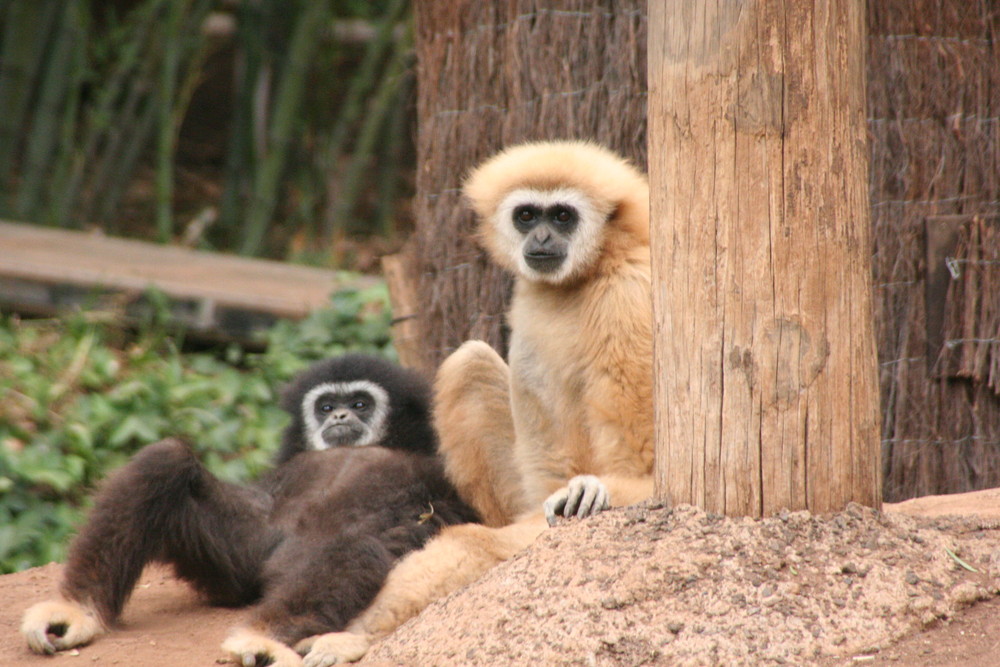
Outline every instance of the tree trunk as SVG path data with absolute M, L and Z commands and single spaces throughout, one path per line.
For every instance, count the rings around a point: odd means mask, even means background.
M 871 245 L 865 112 L 865 14 L 863 2 L 742 0 L 726 3 L 649 3 L 649 151 L 653 261 L 658 495 L 672 503 L 688 503 L 730 515 L 763 516 L 784 508 L 835 512 L 851 501 L 880 507 L 879 410 L 871 292 Z

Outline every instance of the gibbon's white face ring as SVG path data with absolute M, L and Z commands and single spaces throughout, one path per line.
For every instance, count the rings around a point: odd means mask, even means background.
M 574 188 L 560 188 L 552 190 L 543 190 L 531 188 L 519 188 L 508 193 L 497 207 L 493 222 L 507 255 L 515 259 L 518 272 L 529 280 L 558 284 L 589 267 L 597 258 L 603 244 L 605 224 L 611 212 L 602 210 L 583 192 Z M 529 267 L 522 251 L 524 237 L 513 225 L 513 214 L 515 209 L 525 205 L 533 205 L 545 210 L 555 205 L 561 205 L 574 209 L 578 216 L 578 224 L 572 235 L 567 256 L 561 267 L 553 273 L 540 273 Z
M 362 391 L 367 393 L 373 398 L 375 405 L 369 420 L 365 422 L 366 432 L 359 440 L 351 445 L 357 447 L 375 444 L 383 439 L 389 410 L 389 398 L 387 392 L 380 386 L 368 380 L 356 380 L 358 381 L 319 384 L 308 391 L 303 398 L 301 406 L 307 431 L 307 448 L 317 451 L 328 449 L 329 445 L 322 438 L 322 423 L 315 418 L 314 403 L 321 395 L 330 394 L 341 396 Z

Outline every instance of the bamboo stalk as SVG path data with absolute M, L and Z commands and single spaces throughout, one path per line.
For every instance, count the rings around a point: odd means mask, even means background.
M 121 201 L 127 185 L 134 174 L 135 167 L 142 152 L 148 144 L 154 131 L 158 108 L 152 104 L 146 104 L 132 121 L 130 128 L 129 141 L 121 151 L 107 152 L 103 155 L 104 161 L 109 167 L 106 187 L 100 190 L 101 200 L 95 217 L 106 224 L 111 220 Z
M 19 189 L 16 210 L 18 217 L 24 219 L 34 219 L 40 216 L 39 208 L 44 187 L 53 169 L 52 162 L 55 158 L 55 147 L 60 135 L 59 128 L 65 119 L 61 111 L 65 101 L 71 95 L 74 83 L 70 64 L 81 46 L 77 29 L 83 14 L 80 7 L 80 0 L 69 0 L 58 18 L 58 26 L 50 50 L 44 59 L 45 65 L 40 84 L 41 89 L 34 110 L 27 139 L 24 163 L 22 170 L 23 178 Z
M 45 221 L 51 225 L 65 226 L 69 217 L 68 199 L 61 196 L 66 190 L 76 169 L 82 169 L 81 155 L 77 148 L 77 134 L 79 113 L 85 80 L 87 76 L 87 45 L 90 32 L 89 13 L 81 11 L 79 27 L 80 33 L 69 65 L 71 83 L 69 89 L 69 95 L 64 106 L 54 170 L 48 185 L 47 200 L 49 204 L 45 213 Z
M 90 218 L 96 205 L 97 195 L 115 165 L 114 160 L 102 159 L 102 155 L 115 155 L 125 124 L 136 115 L 136 107 L 141 99 L 135 78 L 142 79 L 143 53 L 147 52 L 160 7 L 164 0 L 150 0 L 135 9 L 129 16 L 127 32 L 130 38 L 125 41 L 107 83 L 97 89 L 95 96 L 96 102 L 89 110 L 84 121 L 84 136 L 81 141 L 82 148 L 75 163 L 68 184 L 55 208 L 66 213 L 60 216 L 64 226 L 72 222 L 69 212 L 74 210 L 77 220 Z M 87 190 L 90 201 L 83 201 L 79 194 L 85 181 L 89 181 Z M 126 96 L 126 103 L 121 102 L 122 96 Z M 129 113 L 121 113 L 124 108 Z
M 39 71 L 44 60 L 43 55 L 53 32 L 53 25 L 58 20 L 60 3 L 56 0 L 38 0 L 34 2 L 17 2 L 7 7 L 2 51 L 0 55 L 0 98 L 3 102 L 3 112 L 0 116 L 0 180 L 5 180 L 12 176 L 16 165 L 25 121 Z
M 150 102 L 150 92 L 157 63 L 154 58 L 147 57 L 138 63 L 138 70 L 126 82 L 125 100 L 120 107 L 111 110 L 111 120 L 95 149 L 93 160 L 96 165 L 95 174 L 90 180 L 88 190 L 92 195 L 90 214 L 102 221 L 108 221 L 112 212 L 117 208 L 126 183 L 132 177 L 136 159 L 148 140 L 156 114 L 156 105 Z
M 264 29 L 260 8 L 257 3 L 241 2 L 238 9 L 236 80 L 234 107 L 225 165 L 225 178 L 218 226 L 231 235 L 237 229 L 241 204 L 249 175 L 253 173 L 256 161 L 255 145 L 253 140 L 254 96 L 255 83 L 260 73 L 265 46 L 261 36 Z
M 309 57 L 318 41 L 321 27 L 327 23 L 328 9 L 326 2 L 307 3 L 296 24 L 278 88 L 270 130 L 268 151 L 256 172 L 254 182 L 253 203 L 247 215 L 246 232 L 239 252 L 245 255 L 258 255 L 261 249 L 266 231 L 276 207 L 279 181 L 286 163 L 293 130 L 303 95 L 309 63 Z
M 190 3 L 185 1 L 175 1 L 168 5 L 163 39 L 164 49 L 159 84 L 154 100 L 157 106 L 157 134 L 155 183 L 157 240 L 163 243 L 169 241 L 172 231 L 172 204 L 174 184 L 173 171 L 173 158 L 175 150 L 176 138 L 174 127 L 174 102 L 181 57 L 181 47 L 179 29 L 183 24 L 182 17 Z
M 197 82 L 206 51 L 207 40 L 200 30 L 212 4 L 206 0 L 187 1 L 189 2 L 174 2 L 169 5 L 165 38 L 167 45 L 162 65 L 158 104 L 157 152 L 156 167 L 156 203 L 157 239 L 163 244 L 171 239 L 173 231 L 174 162 L 179 129 Z
M 393 32 L 408 4 L 403 0 L 395 0 L 387 9 L 379 25 L 375 38 L 368 43 L 364 56 L 356 74 L 352 79 L 340 114 L 328 141 L 321 153 L 321 168 L 326 172 L 336 168 L 348 139 L 365 107 L 365 101 L 376 79 L 377 68 L 392 41 Z M 343 207 L 340 203 L 342 197 L 338 196 L 329 200 L 324 220 L 324 236 L 328 242 L 343 226 Z
M 375 95 L 371 101 L 350 160 L 343 177 L 343 184 L 334 206 L 333 219 L 336 223 L 335 228 L 342 233 L 347 230 L 351 211 L 355 208 L 361 192 L 365 169 L 370 166 L 375 145 L 388 113 L 394 102 L 406 69 L 405 58 L 401 56 L 392 61 L 383 76 Z M 360 231 L 357 227 L 350 231 Z
M 408 104 L 411 98 L 414 80 L 408 65 L 392 106 L 391 116 L 388 120 L 385 140 L 381 145 L 379 164 L 385 165 L 384 172 L 378 179 L 378 200 L 374 218 L 375 222 L 372 232 L 384 236 L 393 236 L 396 213 L 396 204 L 401 180 L 399 170 L 392 168 L 398 160 L 398 156 L 403 152 L 406 141 L 409 116 Z

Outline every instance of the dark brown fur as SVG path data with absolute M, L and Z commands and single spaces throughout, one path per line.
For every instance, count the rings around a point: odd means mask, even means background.
M 288 645 L 310 635 L 340 629 L 371 602 L 397 558 L 420 547 L 444 526 L 477 520 L 474 512 L 459 497 L 445 477 L 436 455 L 425 393 L 398 395 L 387 386 L 392 404 L 406 402 L 411 417 L 425 423 L 411 425 L 413 433 L 431 434 L 418 441 L 393 438 L 393 448 L 371 446 L 296 453 L 287 436 L 279 460 L 284 461 L 255 485 L 240 486 L 218 480 L 199 463 L 188 446 L 174 439 L 147 446 L 106 482 L 87 523 L 71 548 L 62 586 L 65 598 L 94 607 L 106 627 L 117 619 L 146 563 L 165 562 L 216 605 L 238 606 L 260 601 L 252 623 Z M 301 394 L 339 369 L 327 361 L 319 378 L 315 367 L 306 373 L 310 382 L 293 384 L 291 394 Z M 355 363 L 375 364 L 381 373 L 406 373 L 377 360 L 351 357 Z M 295 418 L 289 432 L 299 427 Z

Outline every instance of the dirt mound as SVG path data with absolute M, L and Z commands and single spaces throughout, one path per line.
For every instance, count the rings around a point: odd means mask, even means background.
M 805 512 L 786 513 L 760 521 L 713 516 L 687 506 L 668 509 L 650 505 L 611 511 L 586 521 L 568 521 L 543 535 L 531 549 L 488 573 L 481 581 L 434 605 L 374 648 L 368 660 L 410 664 L 533 664 L 574 663 L 598 665 L 681 664 L 858 664 L 889 662 L 908 665 L 1000 665 L 1000 599 L 993 598 L 1000 583 L 1000 489 L 980 493 L 920 499 L 888 507 L 885 514 L 854 505 L 839 514 L 817 517 Z M 130 603 L 121 628 L 78 652 L 50 658 L 30 655 L 17 631 L 21 612 L 33 602 L 53 596 L 60 566 L 52 565 L 0 578 L 0 663 L 7 665 L 211 665 L 225 659 L 218 647 L 229 628 L 244 619 L 244 612 L 209 608 L 161 569 L 148 570 Z M 941 513 L 979 514 L 975 517 L 940 517 Z
M 815 517 L 804 511 L 758 521 L 713 516 L 686 505 L 669 510 L 649 506 L 610 511 L 585 522 L 571 522 L 542 536 L 536 546 L 491 572 L 475 586 L 434 606 L 376 648 L 370 658 L 410 664 L 553 664 L 559 662 L 594 665 L 643 664 L 802 664 L 830 656 L 874 653 L 902 635 L 946 619 L 977 601 L 990 598 L 1000 580 L 1000 533 L 992 520 L 926 519 L 877 512 L 855 505 L 833 516 Z

